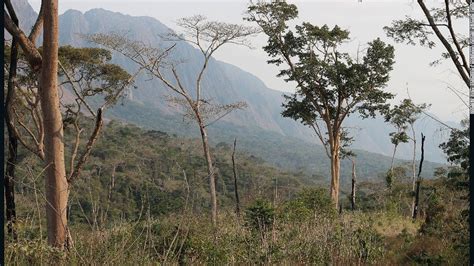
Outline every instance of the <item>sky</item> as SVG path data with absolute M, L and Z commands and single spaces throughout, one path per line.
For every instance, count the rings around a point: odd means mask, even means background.
M 386 36 L 383 27 L 391 24 L 392 20 L 401 19 L 408 15 L 417 18 L 424 18 L 422 13 L 415 0 L 400 0 L 396 1 L 378 0 L 354 0 L 324 1 L 320 0 L 294 1 L 289 1 L 297 5 L 299 12 L 299 18 L 295 23 L 309 22 L 315 25 L 321 25 L 326 24 L 331 27 L 337 25 L 350 31 L 351 41 L 343 47 L 345 51 L 354 55 L 369 42 L 378 37 L 395 47 L 395 64 L 387 90 L 397 95 L 392 103 L 396 103 L 409 95 L 415 103 L 428 103 L 432 105 L 429 111 L 445 121 L 458 121 L 468 116 L 468 109 L 463 103 L 448 87 L 449 86 L 468 94 L 467 89 L 451 61 L 447 61 L 435 67 L 430 66 L 429 63 L 438 59 L 444 51 L 439 41 L 437 47 L 431 49 L 403 44 L 397 44 L 391 39 Z M 180 31 L 175 22 L 179 18 L 199 14 L 203 15 L 212 20 L 217 20 L 230 23 L 249 24 L 242 19 L 249 1 L 245 0 L 196 1 L 186 0 L 178 0 L 172 1 L 156 0 L 59 0 L 59 7 L 60 15 L 69 9 L 75 9 L 83 12 L 95 8 L 100 8 L 135 16 L 149 16 L 157 19 L 174 30 Z M 235 65 L 263 80 L 268 87 L 277 90 L 288 92 L 294 91 L 294 84 L 284 82 L 281 78 L 275 77 L 278 72 L 278 67 L 265 63 L 269 58 L 261 47 L 265 45 L 267 39 L 263 33 L 251 39 L 253 49 L 233 45 L 223 46 L 221 50 L 217 51 L 214 57 L 219 60 Z M 468 20 L 461 21 L 457 21 L 456 25 L 459 33 L 468 36 Z M 39 10 L 41 0 L 29 0 L 35 10 Z M 441 0 L 426 1 L 429 6 L 434 6 L 442 4 Z M 468 101 L 466 95 L 463 100 Z

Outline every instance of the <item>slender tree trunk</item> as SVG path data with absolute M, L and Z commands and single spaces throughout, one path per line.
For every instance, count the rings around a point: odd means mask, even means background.
M 391 161 L 390 172 L 392 175 L 393 177 L 393 170 L 394 162 L 394 158 L 396 153 L 397 147 L 399 145 L 394 145 L 394 148 Z
M 215 174 L 213 166 L 212 159 L 209 146 L 208 139 L 207 131 L 198 111 L 196 114 L 200 130 L 203 147 L 204 155 L 206 159 L 207 167 L 209 178 L 210 189 L 211 199 L 211 216 L 213 225 L 216 226 L 217 224 L 217 200 L 216 189 Z
M 234 142 L 232 156 L 232 161 L 234 180 L 234 186 L 236 205 L 236 213 L 238 218 L 240 218 L 240 203 L 238 191 L 237 177 L 235 161 L 235 156 L 236 144 L 237 140 L 235 137 Z
M 340 172 L 340 166 L 339 149 L 340 137 L 338 133 L 336 137 L 330 142 L 331 146 L 331 181 L 330 192 L 331 198 L 336 209 L 337 210 L 339 206 L 338 204 L 339 194 Z
M 45 144 L 46 201 L 46 212 L 48 235 L 48 243 L 55 247 L 64 248 L 66 243 L 67 231 L 67 217 L 68 183 L 66 177 L 64 157 L 63 129 L 62 116 L 60 110 L 60 103 L 58 95 L 57 81 L 58 55 L 58 0 L 43 0 L 44 12 L 43 56 L 40 81 L 40 93 L 45 136 L 44 140 Z
M 15 179 L 15 172 L 17 160 L 17 156 L 18 140 L 16 134 L 15 136 L 12 114 L 12 107 L 15 91 L 15 84 L 17 73 L 18 49 L 18 40 L 13 35 L 11 47 L 11 53 L 9 73 L 7 87 L 7 95 L 5 105 L 5 114 L 8 136 L 8 153 L 4 183 L 5 189 L 6 213 L 7 233 L 16 241 L 16 230 L 15 232 L 16 215 L 14 183 Z M 14 24 L 19 25 L 15 15 L 13 16 Z
M 356 209 L 356 202 L 355 204 L 356 196 L 356 172 L 355 161 L 352 157 L 352 178 L 351 195 L 351 207 L 353 211 Z
M 422 135 L 421 150 L 421 156 L 419 169 L 416 183 L 415 196 L 413 204 L 414 205 L 413 209 L 412 218 L 415 219 L 417 218 L 419 203 L 419 197 L 421 184 L 422 178 L 421 180 L 421 175 L 422 167 L 424 159 L 424 145 L 425 137 L 422 132 L 421 137 Z
M 416 185 L 416 138 L 415 131 L 413 125 L 411 125 L 412 133 L 413 149 L 412 168 L 413 173 L 412 180 L 412 200 L 413 198 L 412 205 L 412 213 L 414 213 L 415 203 Z

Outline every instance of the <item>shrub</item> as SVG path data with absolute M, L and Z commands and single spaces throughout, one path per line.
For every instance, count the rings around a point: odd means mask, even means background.
M 268 202 L 264 200 L 258 199 L 248 207 L 245 211 L 245 225 L 251 229 L 260 232 L 264 232 L 269 230 L 272 226 L 274 219 L 275 213 L 274 209 Z
M 283 206 L 282 216 L 288 220 L 293 221 L 302 221 L 306 219 L 319 217 L 330 218 L 334 218 L 337 214 L 334 208 L 330 198 L 326 190 L 321 188 L 303 189 L 296 197 L 296 198 L 290 201 Z

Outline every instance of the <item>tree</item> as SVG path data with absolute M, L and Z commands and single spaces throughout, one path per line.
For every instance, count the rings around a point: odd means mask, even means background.
M 264 49 L 271 58 L 268 62 L 279 66 L 283 63 L 288 67 L 280 71 L 278 77 L 285 77 L 285 81 L 294 81 L 297 85 L 297 90 L 295 94 L 285 97 L 283 116 L 295 119 L 312 128 L 326 149 L 326 153 L 331 162 L 331 177 L 330 194 L 336 209 L 338 205 L 340 162 L 341 134 L 343 130 L 343 121 L 350 115 L 357 112 L 364 118 L 375 117 L 377 111 L 388 107 L 386 100 L 394 96 L 382 90 L 389 79 L 389 74 L 394 63 L 394 48 L 377 39 L 369 43 L 365 55 L 360 59 L 354 59 L 347 53 L 338 51 L 341 44 L 349 40 L 349 32 L 336 26 L 331 29 L 326 25 L 319 27 L 306 22 L 296 26 L 294 31 L 289 29 L 287 23 L 298 16 L 297 7 L 284 1 L 275 1 L 270 3 L 262 2 L 249 6 L 247 20 L 256 22 L 268 37 L 268 41 Z
M 384 115 L 385 117 L 385 121 L 390 123 L 395 127 L 396 131 L 390 133 L 391 141 L 394 146 L 393 152 L 392 154 L 391 165 L 386 177 L 387 181 L 387 187 L 391 188 L 393 181 L 394 176 L 393 172 L 394 160 L 397 148 L 400 143 L 406 143 L 410 140 L 406 132 L 408 128 L 408 121 L 410 114 L 410 109 L 406 109 L 408 102 L 403 100 L 400 106 L 395 105 L 394 107 L 386 111 Z
M 5 50 L 4 57 L 6 64 L 4 64 L 5 71 L 8 64 L 8 69 L 7 96 L 5 102 L 5 121 L 7 126 L 8 140 L 8 155 L 7 159 L 4 185 L 5 187 L 6 212 L 7 224 L 7 229 L 9 234 L 16 238 L 14 226 L 16 221 L 15 198 L 14 190 L 15 168 L 17 161 L 18 137 L 15 133 L 13 127 L 12 105 L 15 97 L 15 93 L 14 89 L 16 84 L 17 75 L 18 49 L 19 44 L 17 36 L 12 36 L 11 43 L 9 51 Z M 39 35 L 43 21 L 43 8 L 41 8 L 36 21 L 28 37 L 29 40 L 34 43 Z M 6 8 L 11 17 L 11 23 L 18 28 L 19 22 L 10 0 L 6 0 L 5 3 Z
M 448 140 L 438 146 L 444 151 L 447 156 L 448 162 L 461 167 L 467 176 L 470 170 L 469 161 L 469 147 L 470 143 L 469 136 L 469 119 L 461 120 L 461 129 L 453 129 Z
M 392 137 L 392 142 L 395 146 L 394 151 L 397 145 L 401 142 L 407 142 L 407 140 L 411 140 L 413 144 L 412 169 L 412 189 L 413 197 L 415 196 L 417 179 L 416 172 L 416 143 L 417 145 L 416 133 L 414 125 L 416 121 L 420 118 L 420 115 L 430 106 L 426 104 L 414 104 L 411 99 L 403 99 L 398 106 L 396 105 L 392 108 L 385 112 L 385 120 L 391 123 L 397 128 L 397 132 L 389 133 Z M 393 176 L 393 163 L 389 173 Z M 411 130 L 411 136 L 407 135 L 406 130 Z M 414 209 L 414 202 L 413 207 Z
M 232 44 L 248 46 L 248 37 L 257 33 L 257 29 L 240 25 L 213 21 L 208 21 L 204 16 L 196 15 L 191 17 L 179 19 L 177 24 L 184 30 L 182 34 L 172 32 L 162 38 L 166 41 L 174 43 L 168 48 L 158 48 L 150 47 L 143 43 L 130 40 L 120 34 L 97 34 L 84 37 L 91 42 L 102 45 L 119 53 L 130 59 L 163 83 L 174 95 L 169 97 L 168 101 L 184 112 L 184 117 L 195 122 L 199 128 L 200 132 L 204 156 L 206 160 L 211 198 L 212 216 L 212 224 L 217 225 L 217 200 L 215 171 L 212 156 L 210 149 L 207 127 L 219 120 L 234 110 L 244 108 L 247 103 L 239 102 L 227 104 L 219 104 L 203 97 L 203 89 L 201 85 L 203 77 L 213 54 L 221 47 L 226 44 Z M 203 60 L 197 75 L 194 80 L 194 86 L 187 86 L 182 82 L 183 78 L 179 73 L 179 61 L 171 59 L 170 54 L 178 42 L 187 42 L 198 48 L 202 55 Z
M 10 107 L 11 112 L 14 118 L 10 122 L 12 131 L 22 145 L 35 154 L 45 163 L 46 182 L 46 202 L 48 233 L 48 241 L 50 245 L 62 248 L 67 246 L 68 235 L 66 210 L 71 182 L 78 176 L 88 157 L 102 127 L 102 111 L 120 97 L 125 88 L 133 82 L 133 77 L 117 66 L 105 62 L 111 60 L 111 54 L 107 50 L 94 48 L 75 49 L 71 47 L 58 48 L 57 43 L 57 2 L 43 2 L 42 9 L 45 17 L 44 42 L 42 47 L 38 49 L 34 46 L 34 41 L 26 37 L 22 31 L 14 24 L 8 16 L 5 17 L 5 28 L 18 40 L 23 52 L 21 59 L 17 67 L 20 71 L 15 95 Z M 80 137 L 83 130 L 79 125 L 79 115 L 83 106 L 87 107 L 96 120 L 95 127 L 79 157 L 78 156 Z M 65 152 L 63 131 L 69 124 L 74 124 L 76 131 L 76 137 L 71 148 L 71 155 L 68 175 L 65 160 Z M 76 97 L 72 103 L 64 104 L 58 94 L 58 86 L 65 86 L 69 84 Z M 85 97 L 92 97 L 98 94 L 105 95 L 104 103 L 95 113 L 90 109 L 90 105 L 85 101 Z M 67 81 L 58 84 L 58 75 Z M 59 71 L 57 64 L 60 60 L 64 62 Z M 9 12 L 14 15 L 14 9 Z M 23 64 L 25 59 L 28 65 Z M 64 109 L 65 115 L 61 114 Z

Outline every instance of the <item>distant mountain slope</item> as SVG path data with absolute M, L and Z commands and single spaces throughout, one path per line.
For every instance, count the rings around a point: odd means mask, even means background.
M 203 85 L 206 96 L 222 103 L 244 100 L 250 105 L 246 110 L 234 112 L 218 123 L 214 125 L 216 134 L 212 137 L 232 139 L 234 134 L 218 136 L 222 132 L 241 132 L 240 138 L 250 138 L 249 132 L 253 132 L 257 129 L 261 132 L 272 132 L 280 137 L 290 137 L 303 140 L 302 145 L 307 146 L 313 146 L 317 141 L 312 131 L 293 120 L 281 117 L 283 93 L 267 88 L 263 82 L 255 76 L 232 65 L 212 59 L 203 81 Z M 93 9 L 84 13 L 70 9 L 60 16 L 60 43 L 76 46 L 86 46 L 91 45 L 80 38 L 79 34 L 91 34 L 101 32 L 120 32 L 133 39 L 159 46 L 162 42 L 159 36 L 171 30 L 156 19 L 149 17 L 138 17 L 126 15 L 101 9 Z M 172 107 L 168 106 L 164 99 L 168 92 L 160 82 L 143 77 L 136 84 L 139 89 L 130 91 L 129 97 L 126 101 L 129 106 L 115 108 L 111 115 L 115 118 L 157 129 L 174 131 L 179 125 L 174 124 L 164 129 L 162 124 L 153 122 L 153 119 L 163 121 L 172 116 L 174 120 L 179 121 Z M 371 120 L 362 120 L 354 116 L 350 117 L 346 125 L 363 128 L 352 132 L 357 135 L 354 148 L 387 155 L 391 154 L 391 146 L 388 134 L 391 130 L 381 119 Z M 188 60 L 179 70 L 180 74 L 184 77 L 183 84 L 188 87 L 193 87 L 193 79 L 196 75 L 202 58 L 196 48 L 182 42 L 176 48 L 176 54 Z M 426 120 L 417 127 L 419 132 L 423 131 L 427 135 L 426 160 L 441 162 L 445 162 L 443 155 L 437 146 L 442 141 L 436 137 L 438 125 L 430 120 Z M 31 17 L 31 9 L 25 0 L 17 0 L 15 4 L 20 17 L 27 16 Z M 410 145 L 400 145 L 397 156 L 401 158 L 410 159 L 412 150 Z M 130 71 L 136 69 L 135 65 L 123 57 L 116 56 L 114 61 Z M 154 112 L 149 121 L 143 121 L 146 112 Z M 28 29 L 28 24 L 22 26 Z M 183 135 L 187 133 L 180 131 Z

